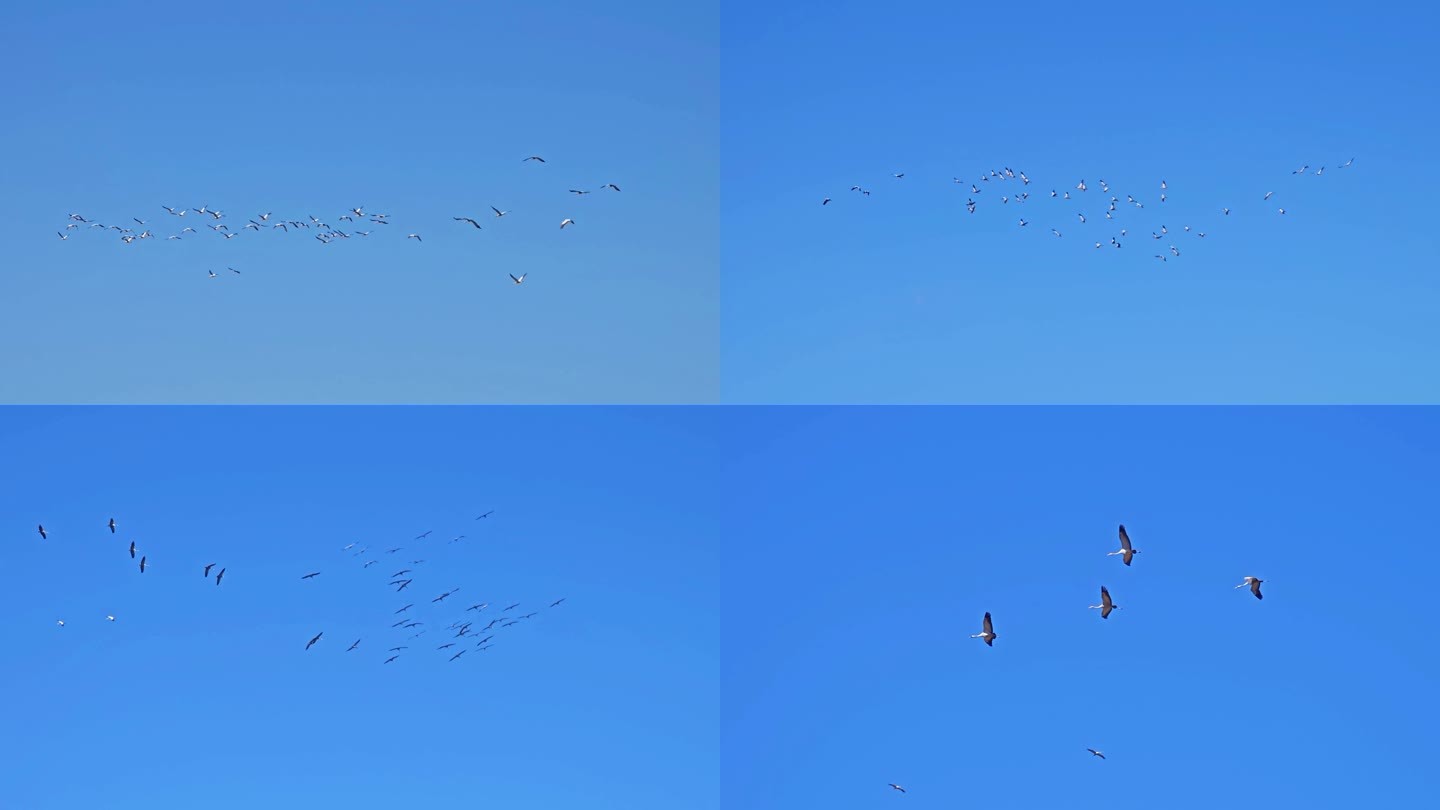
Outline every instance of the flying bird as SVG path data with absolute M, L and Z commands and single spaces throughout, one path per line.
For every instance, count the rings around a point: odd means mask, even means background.
M 1261 585 L 1263 580 L 1253 576 L 1246 576 L 1240 585 L 1235 586 L 1236 590 L 1248 586 L 1252 594 L 1258 599 L 1264 599 L 1261 590 Z
M 542 157 L 538 156 L 530 156 L 522 160 L 522 162 L 534 161 L 542 163 L 546 162 Z
M 216 583 L 219 587 L 227 569 L 223 568 L 219 572 L 216 577 Z
M 214 566 L 216 564 L 212 563 L 213 564 L 208 564 L 204 567 L 203 576 L 208 579 L 210 571 Z
M 320 640 L 323 635 L 323 630 L 310 640 L 305 647 L 306 652 L 312 646 Z
M 889 787 L 901 793 L 905 793 L 907 791 L 903 787 L 897 784 L 893 783 L 889 783 Z
M 524 280 L 528 273 L 523 273 L 518 277 L 514 276 L 513 274 L 509 274 L 509 276 L 515 284 L 521 284 Z
M 313 572 L 308 574 L 301 577 L 302 580 L 310 579 L 315 577 L 321 574 L 323 572 Z
M 560 224 L 559 228 L 563 229 L 568 225 L 574 224 L 574 220 L 569 218 L 565 218 Z
M 129 553 L 132 559 L 136 558 L 135 557 L 136 551 L 136 544 L 133 540 L 129 547 Z M 42 536 L 43 538 L 43 531 Z
M 492 514 L 493 514 L 494 510 L 491 510 L 477 517 L 476 520 L 486 518 Z
M 607 188 L 619 192 L 620 188 L 616 185 L 612 183 L 608 183 L 602 188 Z
M 1091 605 L 1089 609 L 1099 609 L 1101 612 L 1102 619 L 1108 619 L 1108 615 L 1117 607 L 1113 602 L 1107 588 L 1101 585 L 1101 604 L 1097 605 Z
M 1103 752 L 1097 750 L 1092 748 L 1086 748 L 1086 750 L 1094 756 L 1101 759 L 1105 759 Z
M 347 648 L 346 652 L 353 651 L 357 647 L 361 640 L 362 639 L 358 639 L 348 648 Z
M 502 217 L 510 212 L 501 210 L 491 205 L 492 211 L 496 212 L 495 213 L 495 217 Z
M 471 224 L 477 229 L 481 229 L 481 227 L 477 221 L 472 218 L 466 217 L 452 217 L 453 220 L 458 221 L 462 221 L 467 222 Z
M 970 635 L 971 638 L 980 638 L 989 646 L 993 646 L 993 642 L 998 635 L 993 631 L 993 625 L 990 612 L 985 612 L 983 620 L 982 633 Z
M 415 239 L 415 240 L 424 242 L 419 234 L 412 233 L 407 235 L 407 238 Z
M 560 599 L 555 601 L 556 602 L 551 603 L 549 607 L 554 607 L 560 604 L 565 601 L 565 597 Z
M 111 533 L 114 534 L 116 530 L 116 522 L 112 517 L 108 523 L 108 527 Z
M 1119 539 L 1121 546 L 1119 550 L 1107 554 L 1107 556 L 1115 556 L 1120 555 L 1125 565 L 1130 566 L 1134 555 L 1140 552 L 1134 549 L 1123 524 L 1121 524 L 1118 531 Z
M 46 531 L 42 524 L 37 526 L 38 532 L 42 538 L 42 540 L 49 538 Z M 133 556 L 133 543 L 132 545 L 132 558 Z
M 139 569 L 142 574 L 144 573 L 147 565 L 147 558 L 144 556 L 142 556 L 139 563 Z

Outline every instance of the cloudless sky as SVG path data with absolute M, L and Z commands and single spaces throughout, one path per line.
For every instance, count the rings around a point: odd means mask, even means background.
M 750 437 L 734 456 L 728 525 L 727 580 L 744 582 L 748 617 L 724 622 L 723 780 L 727 806 L 754 808 L 1145 808 L 1423 806 L 1436 794 L 1438 655 L 1433 644 L 1434 494 L 1440 482 L 1440 416 L 1434 409 L 833 408 L 737 410 L 725 427 Z M 1140 551 L 1129 569 L 1112 556 L 1121 522 Z M 1121 607 L 1105 621 L 1092 609 L 1104 584 Z M 971 638 L 991 610 L 998 636 L 992 649 Z M 1249 574 L 1265 579 L 1263 602 L 1233 587 Z
M 116 4 L 81 0 L 14 10 L 0 39 L 0 68 L 8 78 L 3 110 L 0 221 L 0 401 L 109 403 L 512 402 L 711 402 L 718 393 L 718 21 L 714 3 L 627 2 L 319 3 L 268 9 L 237 2 Z M 268 211 L 277 219 L 320 219 L 347 232 L 376 231 L 323 247 L 310 232 L 244 231 L 229 241 L 204 228 L 200 216 L 172 217 L 161 206 L 221 209 L 231 230 Z M 63 242 L 56 235 L 72 212 L 109 225 L 144 219 L 157 238 L 123 245 L 117 233 L 80 229 Z M 391 215 L 390 227 L 338 221 L 354 206 Z M 451 216 L 474 216 L 484 230 L 452 221 Z M 202 231 L 170 242 L 187 224 Z M 489 206 L 513 212 L 496 221 Z M 516 288 L 508 274 L 529 276 Z
M 9 574 L 0 602 L 7 626 L 0 690 L 7 703 L 6 733 L 0 739 L 0 805 L 17 808 L 302 807 L 701 808 L 718 808 L 718 651 L 715 428 L 713 413 L 686 409 L 431 409 L 8 408 L 0 425 L 0 522 Z M 492 648 L 449 661 L 447 626 L 458 617 L 492 617 L 513 602 L 539 615 L 493 633 Z M 411 602 L 423 628 L 391 629 L 394 612 Z M 388 576 L 411 567 L 408 590 L 392 594 Z M 132 539 L 148 560 L 143 575 L 126 552 Z M 352 542 L 370 548 L 361 558 L 341 549 Z M 429 600 L 457 586 L 460 590 L 438 606 Z M 387 666 L 388 647 L 410 646 Z
M 1436 11 L 1427 5 L 1218 3 L 1199 8 L 1138 3 L 960 4 L 931 0 L 893 5 L 843 0 L 821 4 L 730 3 L 723 20 L 723 397 L 732 402 L 1437 402 L 1440 282 L 1434 272 L 1437 169 L 1433 146 L 1437 84 Z M 1028 202 L 1002 204 L 1019 180 L 969 191 L 982 172 L 1007 166 L 1032 177 Z M 1105 224 L 1100 178 L 1121 198 L 1119 219 Z M 1326 173 L 1297 179 L 1289 173 L 1304 164 Z M 1068 204 L 1049 199 L 1051 188 L 1078 195 Z M 1108 244 L 1123 226 L 1130 232 L 1118 250 Z M 1143 210 L 1126 207 L 1127 192 L 1148 204 Z M 1149 238 L 1163 223 L 1171 231 L 1163 242 Z M 1161 179 L 1169 184 L 1167 203 L 1158 203 Z

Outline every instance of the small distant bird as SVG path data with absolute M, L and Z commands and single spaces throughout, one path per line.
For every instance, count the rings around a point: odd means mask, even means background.
M 467 650 L 463 649 L 450 658 L 450 661 L 454 661 L 463 655 Z
M 319 575 L 323 572 L 313 572 L 308 574 L 301 577 L 302 580 L 310 579 Z
M 114 622 L 116 618 L 112 615 L 107 615 L 106 618 L 107 621 Z
M 1348 167 L 1353 164 L 1354 158 L 1352 158 L 1338 168 L 1343 168 Z
M 59 626 L 63 627 L 65 623 L 63 620 L 57 620 L 57 626 Z
M 496 212 L 495 213 L 495 217 L 502 217 L 510 212 L 501 210 L 491 205 L 492 211 Z
M 1248 586 L 1252 594 L 1258 599 L 1264 599 L 1261 590 L 1261 585 L 1263 581 L 1257 577 L 1251 576 L 1246 576 L 1240 585 L 1235 586 L 1236 590 Z
M 492 514 L 493 514 L 494 510 L 491 510 L 477 517 L 476 520 L 486 518 Z
M 1121 548 L 1116 551 L 1108 553 L 1107 556 L 1122 556 L 1122 560 L 1126 566 L 1132 565 L 1133 556 L 1140 552 L 1134 549 L 1123 524 L 1120 524 L 1118 532 Z
M 1284 208 L 1280 208 L 1279 207 L 1278 212 L 1280 215 L 1284 215 L 1286 212 Z
M 203 576 L 208 579 L 210 571 L 214 566 L 216 564 L 212 563 L 213 564 L 208 564 L 204 567 Z
M 433 530 L 432 531 L 428 531 L 414 538 L 416 540 L 423 539 L 431 534 Z
M 612 183 L 609 183 L 602 187 L 619 192 L 620 188 L 616 185 Z
M 414 239 L 418 241 L 423 241 L 419 234 L 412 233 L 407 235 L 407 238 Z
M 512 609 L 519 606 L 522 603 L 515 603 L 505 608 L 503 612 L 507 612 Z
M 583 195 L 591 193 L 591 192 L 587 190 L 583 190 L 569 189 L 570 193 L 578 195 Z
M 1268 201 L 1273 195 L 1273 191 L 1265 193 L 1263 200 Z
M 112 517 L 108 523 L 108 527 L 111 533 L 114 534 L 116 530 L 116 522 Z
M 224 568 L 223 567 L 216 577 L 216 583 L 218 587 L 221 583 L 222 581 L 227 569 Z
M 569 218 L 565 218 L 560 224 L 559 228 L 563 229 L 568 225 L 574 224 L 574 220 Z
M 129 547 L 129 553 L 132 559 L 136 558 L 135 557 L 136 551 L 136 544 L 133 540 Z M 44 536 L 42 531 L 42 537 Z
M 1100 751 L 1090 748 L 1085 749 L 1094 756 L 1099 758 L 1103 760 L 1105 758 L 1104 754 Z
M 394 660 L 398 659 L 399 655 L 395 655 L 388 658 L 383 663 L 387 664 L 394 661 Z
M 212 270 L 207 270 L 208 276 L 208 277 L 213 279 L 214 278 L 218 277 L 216 273 Z
M 985 612 L 982 627 L 982 633 L 970 635 L 971 638 L 980 638 L 989 646 L 993 646 L 993 641 L 998 637 L 994 631 L 990 612 Z
M 142 574 L 144 573 L 146 568 L 147 562 L 147 558 L 144 556 L 142 556 L 139 563 L 139 569 Z
M 358 639 L 347 648 L 346 652 L 353 651 L 357 647 L 361 640 L 362 639 Z
M 241 274 L 241 271 L 235 269 L 235 268 L 231 267 L 227 267 L 232 273 L 237 274 Z
M 534 161 L 542 163 L 546 162 L 542 157 L 538 156 L 530 156 L 522 160 L 522 162 Z
M 307 650 L 321 639 L 323 635 L 323 630 L 310 640 L 305 647 L 306 652 Z
M 395 612 L 395 614 L 399 614 L 404 612 L 413 607 L 413 602 L 412 604 L 408 604 Z
M 897 784 L 893 783 L 889 783 L 889 787 L 901 793 L 905 793 L 907 791 L 903 787 Z
M 522 284 L 525 278 L 528 273 L 522 273 L 521 276 L 517 277 L 510 273 L 509 276 L 515 284 Z
M 831 198 L 826 197 L 822 201 L 822 206 L 827 205 L 830 201 L 831 203 Z
M 43 540 L 49 538 L 46 531 L 42 524 L 37 526 L 38 532 Z M 132 555 L 133 558 L 133 552 Z
M 1230 209 L 1228 208 L 1223 208 L 1222 210 L 1224 215 L 1228 216 L 1230 213 Z
M 565 597 L 560 599 L 555 601 L 556 602 L 551 603 L 549 607 L 554 607 L 560 604 L 565 601 Z
M 467 222 L 473 225 L 477 228 L 481 227 L 479 223 L 469 217 L 450 217 L 457 222 Z
M 894 173 L 892 176 L 897 179 L 903 178 L 905 173 L 901 172 L 903 173 Z
M 1108 590 L 1105 586 L 1101 586 L 1101 604 L 1088 606 L 1092 609 L 1099 609 L 1101 612 L 1102 619 L 1107 619 L 1111 612 L 1118 607 L 1113 602 Z

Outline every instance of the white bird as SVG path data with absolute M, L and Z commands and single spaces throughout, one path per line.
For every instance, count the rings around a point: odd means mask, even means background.
M 1103 752 L 1097 750 L 1092 748 L 1086 748 L 1086 750 L 1094 756 L 1102 759 L 1105 759 Z
M 1082 179 L 1076 186 L 1077 189 L 1083 191 L 1087 190 L 1087 186 Z
M 57 626 L 59 626 L 63 627 L 65 623 L 63 620 L 57 620 Z
M 217 277 L 217 274 L 212 270 L 207 270 L 207 271 L 209 278 L 213 278 Z
M 417 234 L 412 233 L 407 235 L 407 238 L 412 238 L 423 242 L 422 238 Z
M 1163 190 L 1165 190 L 1168 188 L 1167 184 L 1163 179 L 1159 187 Z
M 1019 221 L 1019 225 L 1022 227 L 1026 226 L 1028 224 L 1022 217 Z
M 1349 166 L 1353 163 L 1354 159 L 1353 157 L 1345 163 L 1338 168 L 1344 168 Z
M 1079 218 L 1079 220 L 1082 224 L 1086 222 L 1086 217 L 1082 214 L 1076 214 Z
M 510 278 L 512 279 L 515 284 L 522 284 L 525 278 L 528 273 L 523 273 L 518 277 L 514 276 L 513 274 L 509 274 Z
M 1101 604 L 1088 606 L 1091 609 L 1099 609 L 1101 612 L 1102 619 L 1108 619 L 1108 615 L 1115 609 L 1120 609 L 1113 602 L 1107 588 L 1103 585 L 1101 588 Z
M 991 614 L 986 612 L 983 619 L 983 629 L 981 634 L 972 634 L 970 638 L 980 638 L 989 646 L 993 646 L 993 642 L 997 636 L 993 629 Z
M 1120 524 L 1118 530 L 1119 540 L 1122 547 L 1118 550 L 1107 554 L 1107 556 L 1114 556 L 1121 555 L 1125 566 L 1130 566 L 1134 555 L 1140 553 L 1139 550 L 1134 549 L 1123 524 Z
M 569 218 L 565 218 L 560 224 L 560 228 L 562 229 L 568 225 L 574 224 L 574 220 Z
M 107 615 L 106 617 L 107 621 L 114 622 L 116 618 L 112 615 Z
M 1243 588 L 1248 586 L 1252 594 L 1258 599 L 1264 599 L 1261 590 L 1261 585 L 1263 581 L 1260 578 L 1252 576 L 1246 576 L 1240 585 L 1235 586 L 1235 589 Z
M 1285 214 L 1285 210 L 1284 208 L 1280 208 L 1279 207 L 1278 212 L 1281 216 Z
M 1269 192 L 1267 192 L 1264 197 L 1263 200 L 1268 201 L 1273 194 L 1273 191 Z
M 57 232 L 57 236 L 63 241 L 68 239 L 68 235 L 61 232 Z

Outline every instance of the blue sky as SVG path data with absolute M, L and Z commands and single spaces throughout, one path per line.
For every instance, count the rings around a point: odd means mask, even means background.
M 1419 806 L 1437 791 L 1434 684 L 1440 676 L 1430 586 L 1440 555 L 1432 541 L 1440 415 L 1430 409 L 771 408 L 736 412 L 726 428 L 750 437 L 734 458 L 728 537 L 745 538 L 726 553 L 727 580 L 745 582 L 743 615 L 724 623 L 724 787 L 728 804 L 753 808 L 1210 808 L 1237 801 L 1256 807 Z M 1109 556 L 1122 522 L 1140 553 L 1130 569 Z M 1104 621 L 1091 609 L 1103 584 L 1123 608 Z M 972 638 L 985 611 L 992 611 L 998 636 L 992 649 Z M 1265 579 L 1263 602 L 1232 588 L 1248 574 Z
M 35 4 L 9 15 L 0 68 L 11 79 L 4 106 L 0 265 L 0 400 L 7 402 L 301 402 L 685 402 L 714 400 L 718 391 L 718 31 L 714 5 L 641 1 L 613 7 L 563 0 L 547 3 L 312 4 L 266 12 L 244 3 Z M 172 218 L 161 206 L 221 209 L 233 230 L 262 212 L 302 221 L 312 214 L 350 233 L 362 229 L 337 219 L 353 206 L 390 214 L 394 225 L 324 247 L 308 233 L 243 232 L 229 241 L 209 232 L 166 240 L 201 217 Z M 92 230 L 56 238 L 71 211 L 109 225 L 143 218 L 157 238 L 128 245 Z M 450 219 L 473 215 L 483 231 Z M 520 161 L 531 154 L 547 158 L 544 166 Z M 496 222 L 489 206 L 514 212 Z
M 0 686 L 9 706 L 0 785 L 7 806 L 32 808 L 330 806 L 364 809 L 415 805 L 632 808 L 718 807 L 718 587 L 713 413 L 686 409 L 10 408 L 0 429 L 0 456 L 7 459 L 0 512 L 10 574 L 1 600 L 8 629 Z M 494 633 L 493 647 L 450 662 L 438 651 L 453 615 L 484 600 L 486 617 L 515 601 L 538 616 Z M 389 627 L 395 611 L 410 601 L 428 633 L 415 641 Z M 403 567 L 417 569 L 406 592 L 391 594 L 386 577 Z M 363 543 L 385 562 L 367 569 L 342 546 Z M 151 567 L 142 575 L 125 550 L 133 538 Z M 440 611 L 429 599 L 457 586 L 452 610 Z M 212 562 L 229 569 L 219 588 L 201 573 Z M 388 647 L 409 644 L 401 659 L 385 666 Z M 307 653 L 304 642 L 321 630 L 325 637 Z
M 730 4 L 723 20 L 723 372 L 725 400 L 737 402 L 1434 402 L 1437 398 L 1440 285 L 1434 267 L 1437 166 L 1430 141 L 1437 122 L 1434 107 L 1417 101 L 1436 92 L 1435 10 L 1427 7 L 1221 3 L 1198 8 L 1122 2 L 1088 5 L 1036 2 L 1017 15 L 1009 6 L 922 2 L 882 5 L 841 0 L 823 5 Z M 1019 181 L 968 192 L 982 172 L 1006 166 L 1028 173 L 1032 198 L 1022 205 L 999 202 Z M 1120 218 L 1105 226 L 1100 178 L 1121 198 Z M 1071 189 L 1084 178 L 1087 200 L 1051 201 L 1048 191 Z M 1321 177 L 1290 175 L 1303 164 L 1328 167 Z M 1122 226 L 1131 232 L 1118 251 L 1107 246 Z M 1163 224 L 1176 235 L 1155 243 L 1149 234 Z M 858 183 L 873 192 L 867 199 L 847 190 Z M 1128 210 L 1127 192 L 1148 205 Z

